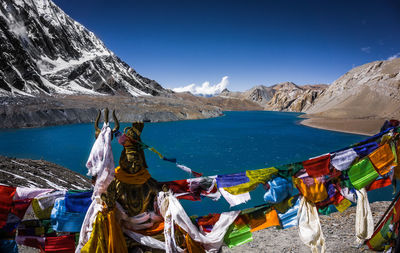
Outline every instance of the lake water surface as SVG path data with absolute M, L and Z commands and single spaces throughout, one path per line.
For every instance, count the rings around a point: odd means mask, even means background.
M 257 169 L 304 160 L 315 156 L 342 148 L 366 138 L 366 136 L 342 133 L 317 129 L 299 125 L 298 113 L 254 111 L 250 112 L 225 112 L 225 116 L 211 119 L 155 123 L 146 123 L 142 136 L 142 142 L 154 147 L 165 156 L 177 158 L 178 162 L 206 175 L 212 175 L 242 172 L 248 169 Z M 21 158 L 44 159 L 59 164 L 82 174 L 86 174 L 85 164 L 91 148 L 94 142 L 94 129 L 93 124 L 75 124 L 71 125 L 38 128 L 32 129 L 20 129 L 0 130 L 0 154 L 13 157 Z M 157 181 L 167 181 L 188 178 L 187 174 L 168 162 L 162 161 L 153 153 L 146 150 L 146 157 L 150 172 Z M 217 203 L 207 199 L 200 202 L 182 201 L 189 214 L 203 215 L 212 212 L 229 211 L 229 206 L 222 197 Z M 236 209 L 262 204 L 263 187 L 259 187 L 252 195 L 252 200 L 245 205 L 238 205 Z M 370 193 L 370 200 L 390 200 L 392 188 L 388 187 L 383 190 Z M 114 158 L 117 166 L 122 147 L 117 141 L 113 139 L 113 148 Z M 121 124 L 122 129 L 130 124 Z

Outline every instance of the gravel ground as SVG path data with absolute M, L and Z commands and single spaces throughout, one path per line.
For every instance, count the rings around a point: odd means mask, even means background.
M 324 215 L 320 215 L 320 220 L 327 247 L 327 252 L 371 252 L 366 245 L 361 248 L 357 248 L 355 232 L 355 224 L 356 208 L 354 205 L 342 213 L 336 212 L 328 216 Z M 293 227 L 288 229 L 282 230 L 274 228 L 270 228 L 258 231 L 253 233 L 253 241 L 230 249 L 227 247 L 223 247 L 222 252 L 226 253 L 247 252 L 310 252 L 310 249 L 302 243 L 299 237 L 297 227 Z M 377 223 L 391 202 L 388 201 L 377 202 L 371 203 L 371 207 L 375 223 Z

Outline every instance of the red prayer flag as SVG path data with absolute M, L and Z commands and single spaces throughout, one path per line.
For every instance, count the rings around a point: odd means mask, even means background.
M 6 225 L 7 219 L 10 212 L 12 208 L 13 197 L 16 191 L 16 187 L 4 186 L 0 185 L 0 228 Z
M 315 178 L 322 176 L 327 175 L 330 173 L 329 167 L 330 163 L 330 154 L 326 154 L 328 155 L 325 155 L 310 159 L 302 162 L 304 168 L 305 168 L 308 175 Z
M 67 236 L 50 237 L 46 237 L 45 244 L 45 252 L 53 252 L 70 253 L 74 253 L 75 251 L 75 235 L 65 235 Z

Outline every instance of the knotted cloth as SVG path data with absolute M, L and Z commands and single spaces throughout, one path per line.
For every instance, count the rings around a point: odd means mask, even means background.
M 356 221 L 355 228 L 358 243 L 361 244 L 367 239 L 371 238 L 373 234 L 374 230 L 374 225 L 373 218 L 367 195 L 365 188 L 360 189 L 362 190 L 356 191 L 357 195 Z
M 300 205 L 299 208 L 297 218 L 299 229 L 299 236 L 302 241 L 306 245 L 311 248 L 312 253 L 318 253 L 318 246 L 322 247 L 321 248 L 321 253 L 323 253 L 326 251 L 325 240 L 322 231 L 316 206 L 305 198 L 301 197 Z

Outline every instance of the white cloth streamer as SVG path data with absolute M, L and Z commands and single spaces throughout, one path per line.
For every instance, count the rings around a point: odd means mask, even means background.
M 52 189 L 33 188 L 25 187 L 17 187 L 16 190 L 16 192 L 14 196 L 14 200 L 29 199 L 31 199 L 52 191 L 54 190 Z
M 223 242 L 223 239 L 229 227 L 240 213 L 240 211 L 223 212 L 211 231 L 208 235 L 201 231 L 194 225 L 189 217 L 186 213 L 178 200 L 173 196 L 172 192 L 164 193 L 166 192 L 160 192 L 158 196 L 158 203 L 165 222 L 164 233 L 166 237 L 165 244 L 167 253 L 172 252 L 178 252 L 182 249 L 179 249 L 174 241 L 173 225 L 176 224 L 186 231 L 193 240 L 202 244 L 206 252 L 218 252 Z
M 109 185 L 114 178 L 115 174 L 115 167 L 111 145 L 111 141 L 112 133 L 111 129 L 108 124 L 105 123 L 102 128 L 100 133 L 97 138 L 93 146 L 86 164 L 88 171 L 87 176 L 96 176 L 96 184 L 95 184 L 93 196 L 99 196 L 106 191 Z
M 373 234 L 374 230 L 374 225 L 373 218 L 371 210 L 368 199 L 367 192 L 364 187 L 360 191 L 356 190 L 357 198 L 356 217 L 355 232 L 356 230 L 357 243 L 360 245 L 366 240 L 370 238 Z
M 303 243 L 311 248 L 311 253 L 318 253 L 318 246 L 322 247 L 321 248 L 321 253 L 326 252 L 325 238 L 324 237 L 322 231 L 316 206 L 311 202 L 307 201 L 305 197 L 301 197 L 300 206 L 298 211 L 297 220 L 299 228 L 299 236 Z
M 221 187 L 222 188 L 218 188 L 218 189 L 221 194 L 230 205 L 230 207 L 232 207 L 240 204 L 245 203 L 251 199 L 249 192 L 248 192 L 241 194 L 235 195 L 231 194 L 225 190 Z
M 111 144 L 112 131 L 108 124 L 104 123 L 100 133 L 97 138 L 93 146 L 86 164 L 89 176 L 96 176 L 96 181 L 92 197 L 92 202 L 89 207 L 82 225 L 78 244 L 75 251 L 76 253 L 80 252 L 82 247 L 88 242 L 93 228 L 93 223 L 95 222 L 98 212 L 103 210 L 103 202 L 101 199 L 101 194 L 107 191 L 107 188 L 114 178 L 115 174 L 114 162 Z

